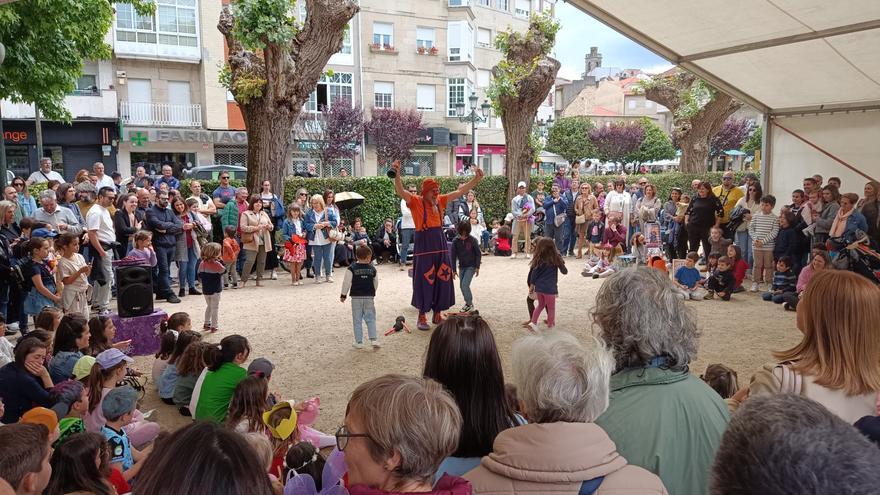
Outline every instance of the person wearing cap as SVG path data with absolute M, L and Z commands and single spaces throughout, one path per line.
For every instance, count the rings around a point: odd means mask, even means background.
M 52 444 L 60 437 L 58 418 L 54 410 L 38 406 L 27 411 L 20 419 L 20 423 L 41 425 L 45 427 L 49 433 L 48 438 L 49 443 Z
M 83 415 L 88 411 L 88 389 L 80 382 L 76 380 L 67 380 L 56 385 L 50 392 L 50 396 L 55 403 L 52 408 L 58 420 L 59 437 L 52 443 L 55 448 L 66 439 L 72 435 L 86 431 Z
M 101 432 L 107 440 L 110 451 L 110 460 L 111 466 L 120 470 L 126 481 L 132 480 L 139 472 L 145 460 L 152 450 L 152 444 L 141 451 L 134 447 L 129 439 L 124 427 L 132 423 L 138 398 L 138 393 L 128 385 L 115 388 L 105 395 L 101 405 L 102 411 L 107 423 L 102 427 Z
M 407 204 L 412 212 L 415 225 L 415 243 L 413 267 L 413 294 L 411 303 L 419 312 L 417 327 L 421 330 L 429 330 L 426 313 L 433 310 L 433 324 L 439 324 L 442 320 L 441 312 L 455 305 L 455 295 L 452 277 L 453 270 L 451 264 L 446 238 L 442 228 L 442 215 L 449 201 L 459 198 L 475 187 L 485 175 L 480 168 L 476 168 L 474 178 L 449 193 L 440 195 L 439 184 L 435 179 L 427 178 L 422 183 L 420 196 L 409 193 L 404 187 L 401 178 L 399 161 L 395 161 L 391 167 L 397 171 L 394 181 L 396 192 Z
M 533 197 L 527 193 L 527 185 L 525 181 L 520 181 L 517 185 L 516 195 L 511 200 L 512 230 L 512 236 L 511 240 L 512 246 L 512 259 L 516 259 L 519 252 L 519 238 L 521 233 L 524 239 L 524 251 L 527 259 L 531 259 L 531 234 L 533 218 L 535 211 L 535 202 Z
M 255 375 L 270 380 L 275 367 L 268 359 L 260 357 L 253 360 L 247 368 L 247 375 Z
M 69 209 L 58 205 L 57 200 L 56 192 L 48 189 L 41 192 L 39 195 L 41 206 L 34 214 L 33 218 L 37 221 L 45 223 L 51 226 L 51 230 L 60 233 L 68 232 L 78 235 L 82 234 L 83 229 L 73 212 Z
M 745 196 L 745 192 L 734 184 L 735 179 L 734 172 L 728 170 L 723 173 L 722 180 L 722 184 L 713 188 L 713 193 L 720 200 L 723 210 L 723 214 L 719 219 L 717 225 L 727 237 L 732 239 L 734 232 L 728 232 L 727 225 L 729 221 L 730 214 L 738 201 Z
M 95 364 L 85 384 L 89 391 L 89 397 L 88 412 L 83 416 L 87 431 L 99 434 L 107 421 L 103 408 L 103 402 L 110 393 L 117 388 L 116 385 L 125 377 L 127 366 L 134 361 L 116 348 L 112 348 L 98 354 Z M 160 429 L 158 424 L 147 421 L 139 410 L 134 410 L 132 417 L 125 427 L 126 434 L 135 446 L 142 447 L 153 441 L 159 433 Z
M 88 377 L 92 368 L 96 361 L 96 357 L 87 355 L 79 358 L 74 366 L 72 373 L 73 377 L 78 381 L 82 381 Z

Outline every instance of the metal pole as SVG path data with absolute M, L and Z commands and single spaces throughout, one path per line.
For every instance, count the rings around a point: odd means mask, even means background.
M 41 125 L 41 119 L 39 106 L 35 102 L 34 106 L 35 112 L 35 124 L 36 140 L 37 162 L 38 168 L 40 162 L 43 157 L 43 139 Z M 26 172 L 29 174 L 30 170 Z
M 2 118 L 2 109 L 0 109 L 0 187 L 5 188 L 6 184 L 7 174 L 7 166 L 5 145 L 5 141 Z
M 471 120 L 472 126 L 472 167 L 476 168 L 478 164 L 477 165 L 478 155 L 477 146 L 476 123 L 476 113 L 472 110 Z

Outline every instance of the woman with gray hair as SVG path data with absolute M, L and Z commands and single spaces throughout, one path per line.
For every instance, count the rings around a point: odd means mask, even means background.
M 461 428 L 462 419 L 455 401 L 438 382 L 429 379 L 399 375 L 385 375 L 362 384 L 354 391 L 348 404 L 344 424 L 336 433 L 337 448 L 345 453 L 350 495 L 387 495 L 416 492 L 443 495 L 471 495 L 470 483 L 461 478 L 445 475 L 434 484 L 434 476 L 441 462 L 456 449 Z
M 612 348 L 615 362 L 614 373 L 611 378 L 611 396 L 608 410 L 596 421 L 616 443 L 619 451 L 627 460 L 660 476 L 670 493 L 679 494 L 707 493 L 710 467 L 729 418 L 728 409 L 719 395 L 701 380 L 689 372 L 688 366 L 696 356 L 698 333 L 693 315 L 677 295 L 669 278 L 657 270 L 643 267 L 622 271 L 608 278 L 599 290 L 591 314 L 601 336 Z
M 595 421 L 609 405 L 609 381 L 615 364 L 610 350 L 597 340 L 588 351 L 570 333 L 555 332 L 542 335 L 526 335 L 513 344 L 512 358 L 514 379 L 530 423 L 500 432 L 494 442 L 493 451 L 481 460 L 481 465 L 464 476 L 472 482 L 474 494 L 529 493 L 555 493 L 564 494 L 622 492 L 636 494 L 665 494 L 666 490 L 658 477 L 642 468 L 628 464 L 607 434 Z

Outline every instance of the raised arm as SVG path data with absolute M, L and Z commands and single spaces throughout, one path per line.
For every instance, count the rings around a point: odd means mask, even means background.
M 400 168 L 401 166 L 399 160 L 395 160 L 390 167 L 397 172 L 394 181 L 395 190 L 398 196 L 400 197 L 407 203 L 409 202 L 412 196 L 403 186 L 401 178 Z
M 447 194 L 449 200 L 453 200 L 457 198 L 465 195 L 477 185 L 482 179 L 484 175 L 483 171 L 479 168 L 475 168 L 475 174 L 473 178 L 469 181 L 461 186 L 451 193 Z

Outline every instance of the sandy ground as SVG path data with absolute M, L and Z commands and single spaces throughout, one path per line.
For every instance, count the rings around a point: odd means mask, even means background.
M 415 330 L 416 313 L 409 303 L 411 296 L 411 279 L 395 265 L 379 265 L 380 285 L 376 300 L 380 335 L 390 328 L 397 315 L 404 315 L 413 328 L 413 334 L 398 333 L 382 339 L 384 346 L 379 351 L 354 349 L 350 305 L 339 302 L 342 273 L 333 284 L 313 284 L 310 278 L 304 286 L 292 287 L 287 272 L 279 272 L 279 281 L 266 281 L 264 286 L 225 291 L 221 298 L 220 333 L 205 336 L 208 341 L 217 342 L 225 335 L 236 333 L 247 336 L 252 348 L 251 358 L 266 357 L 277 366 L 270 387 L 284 398 L 299 399 L 317 395 L 322 399 L 322 411 L 316 426 L 330 434 L 342 423 L 348 396 L 358 384 L 386 373 L 419 374 L 430 333 Z M 709 363 L 721 362 L 736 369 L 744 382 L 763 364 L 772 360 L 770 352 L 796 343 L 799 337 L 794 315 L 752 293 L 740 293 L 730 303 L 717 300 L 685 303 L 695 312 L 702 335 L 697 359 L 691 371 L 699 375 Z M 528 261 L 485 256 L 480 275 L 472 283 L 476 307 L 493 328 L 505 370 L 509 374 L 511 343 L 526 332 L 519 324 L 527 318 L 525 282 L 528 270 Z M 557 311 L 557 329 L 570 331 L 585 341 L 592 330 L 588 314 L 602 281 L 580 276 L 581 263 L 567 258 L 569 275 L 560 277 Z M 174 408 L 159 401 L 154 387 L 151 383 L 142 410 L 157 408 L 159 422 L 170 430 L 185 425 L 190 420 L 180 416 Z M 202 296 L 188 296 L 179 304 L 159 304 L 167 312 L 188 311 L 192 317 L 194 329 L 201 328 L 205 302 Z M 140 369 L 149 371 L 153 357 L 136 358 Z M 464 304 L 456 287 L 457 304 Z

